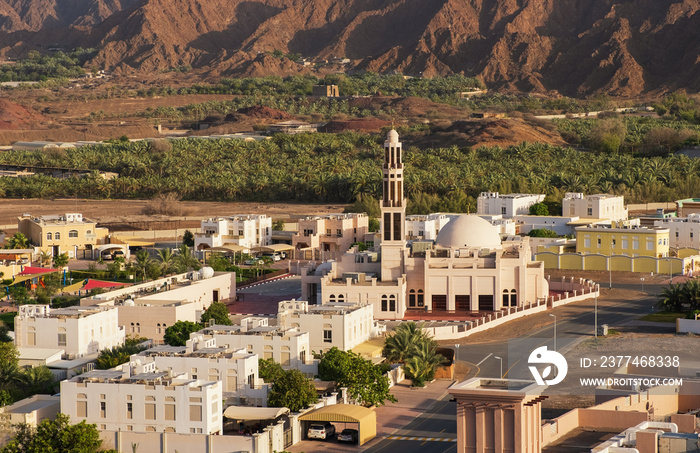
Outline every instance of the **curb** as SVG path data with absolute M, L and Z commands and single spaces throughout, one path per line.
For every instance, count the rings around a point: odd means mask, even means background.
M 251 284 L 239 287 L 236 287 L 236 290 L 245 289 L 257 286 L 275 281 L 290 278 L 294 276 L 295 276 L 295 274 L 287 273 L 289 274 L 284 274 L 276 277 Z

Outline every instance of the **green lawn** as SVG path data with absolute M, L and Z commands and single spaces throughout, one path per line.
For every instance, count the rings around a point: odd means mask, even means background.
M 17 312 L 8 312 L 6 313 L 0 314 L 0 321 L 1 321 L 7 325 L 7 326 L 10 330 L 14 330 L 14 318 L 17 314 Z
M 683 318 L 687 315 L 685 313 L 681 313 L 665 311 L 659 312 L 647 315 L 641 318 L 642 321 L 659 322 L 675 323 L 677 318 Z

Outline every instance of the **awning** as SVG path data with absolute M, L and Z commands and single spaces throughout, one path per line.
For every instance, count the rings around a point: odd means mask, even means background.
M 361 445 L 376 437 L 376 412 L 363 406 L 344 404 L 336 404 L 322 407 L 304 414 L 298 418 L 302 421 L 321 421 L 351 423 L 358 423 L 359 427 L 359 436 L 358 443 Z
M 103 281 L 92 279 L 85 279 L 71 285 L 65 287 L 60 290 L 63 292 L 70 292 L 81 291 L 83 290 L 88 291 L 97 288 L 112 288 L 126 286 L 130 284 L 126 283 L 122 283 L 107 281 Z
M 231 406 L 229 406 L 224 412 L 224 417 L 231 419 L 244 421 L 255 420 L 268 420 L 275 419 L 279 416 L 289 414 L 289 409 L 285 407 L 281 408 L 269 407 L 232 406 Z
M 23 276 L 28 275 L 32 275 L 36 276 L 37 275 L 50 273 L 57 272 L 61 271 L 63 269 L 41 268 L 28 266 L 24 266 L 23 271 L 17 275 Z
M 214 252 L 231 252 L 238 253 L 245 252 L 249 251 L 249 247 L 247 247 L 235 244 L 226 244 L 222 246 L 209 248 L 208 250 Z
M 120 240 L 130 247 L 151 247 L 155 246 L 155 242 L 140 238 L 128 237 L 130 238 L 120 238 Z
M 256 247 L 253 249 L 257 251 L 270 252 L 280 252 L 285 251 L 294 250 L 294 246 L 287 244 L 270 244 L 272 245 Z

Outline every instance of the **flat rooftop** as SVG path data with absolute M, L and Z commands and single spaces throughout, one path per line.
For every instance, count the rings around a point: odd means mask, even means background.
M 42 395 L 36 395 L 40 398 L 30 398 L 18 402 L 11 406 L 5 408 L 5 411 L 16 414 L 33 412 L 39 409 L 57 404 L 60 404 L 60 397 L 56 396 Z

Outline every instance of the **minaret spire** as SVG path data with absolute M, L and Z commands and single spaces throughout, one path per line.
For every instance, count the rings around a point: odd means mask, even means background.
M 383 195 L 381 203 L 382 221 L 382 240 L 381 244 L 382 262 L 382 280 L 396 280 L 403 272 L 403 255 L 405 247 L 405 219 L 406 201 L 404 197 L 402 146 L 397 132 L 393 129 L 388 132 L 384 147 L 385 157 L 383 167 Z M 390 266 L 390 263 L 396 266 L 393 270 Z

